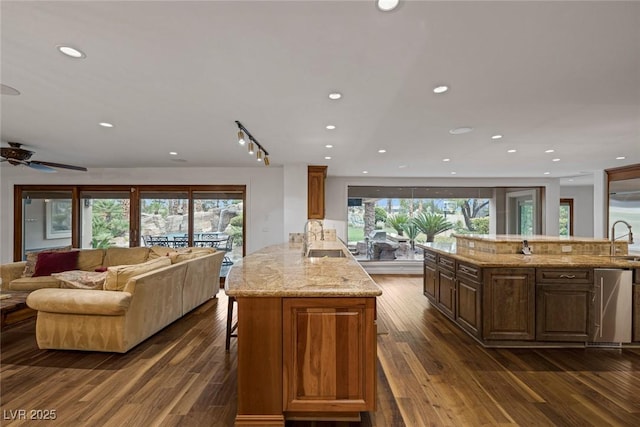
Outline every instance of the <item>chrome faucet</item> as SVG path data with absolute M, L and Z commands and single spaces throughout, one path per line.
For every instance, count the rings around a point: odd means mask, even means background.
M 615 245 L 615 241 L 628 235 L 628 243 L 633 245 L 633 236 L 632 229 L 631 225 L 627 222 L 623 220 L 618 220 L 613 223 L 610 236 L 611 242 L 611 256 L 614 256 L 616 254 Z M 623 223 L 628 229 L 628 233 L 621 236 L 615 237 L 615 228 L 618 223 Z
M 303 232 L 303 253 L 306 255 L 307 250 L 309 245 L 308 240 L 308 233 L 311 233 L 311 231 L 308 232 L 309 224 L 314 222 L 319 224 L 320 225 L 321 233 L 321 240 L 324 240 L 324 228 L 322 222 L 318 220 L 314 219 L 310 220 L 307 220 L 304 227 Z M 313 233 L 315 237 L 317 237 L 316 233 Z

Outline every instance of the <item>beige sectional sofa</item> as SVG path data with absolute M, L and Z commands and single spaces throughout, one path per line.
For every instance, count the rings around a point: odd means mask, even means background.
M 107 266 L 106 277 L 102 289 L 74 289 L 64 288 L 65 282 L 54 275 L 39 277 L 20 277 L 24 270 L 25 262 L 6 264 L 0 267 L 3 289 L 16 290 L 32 290 L 27 299 L 27 304 L 38 312 L 36 335 L 38 346 L 43 349 L 60 349 L 114 352 L 125 352 L 203 303 L 215 295 L 219 289 L 219 273 L 225 252 L 211 249 L 194 248 L 168 253 L 166 248 L 109 248 L 103 249 L 80 250 L 78 256 L 78 270 L 92 272 Z

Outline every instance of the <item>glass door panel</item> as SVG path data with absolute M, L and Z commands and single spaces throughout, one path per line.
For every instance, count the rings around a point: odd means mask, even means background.
M 128 191 L 81 191 L 80 196 L 80 242 L 81 248 L 104 248 L 112 246 L 121 247 L 129 247 L 130 237 L 130 210 L 131 204 Z
M 187 191 L 140 191 L 140 224 L 141 246 L 148 246 L 159 245 L 177 248 L 189 246 L 189 196 Z
M 215 247 L 226 251 L 225 263 L 229 265 L 243 257 L 244 234 L 243 207 L 244 207 L 243 192 L 239 191 L 195 191 L 193 195 L 193 230 L 192 237 L 194 246 Z
M 72 245 L 72 191 L 22 191 L 23 214 L 22 259 L 26 258 L 26 252 L 38 251 Z

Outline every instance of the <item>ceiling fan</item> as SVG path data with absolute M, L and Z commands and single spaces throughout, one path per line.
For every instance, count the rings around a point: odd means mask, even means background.
M 34 169 L 45 172 L 57 172 L 54 168 L 58 168 L 82 171 L 87 171 L 87 168 L 78 166 L 35 160 L 29 160 L 35 152 L 22 148 L 22 143 L 8 142 L 9 147 L 0 147 L 0 162 L 6 161 L 10 164 L 15 165 L 25 165 Z

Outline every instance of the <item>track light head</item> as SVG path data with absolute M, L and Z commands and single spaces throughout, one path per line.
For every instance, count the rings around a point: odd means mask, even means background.
M 238 134 L 238 141 L 241 146 L 246 145 L 245 134 L 249 141 L 248 148 L 248 152 L 251 156 L 256 152 L 256 158 L 259 163 L 264 161 L 265 165 L 269 166 L 268 152 L 253 136 L 240 122 L 236 120 L 235 122 L 239 129 Z M 256 151 L 256 145 L 257 147 L 257 154 Z

